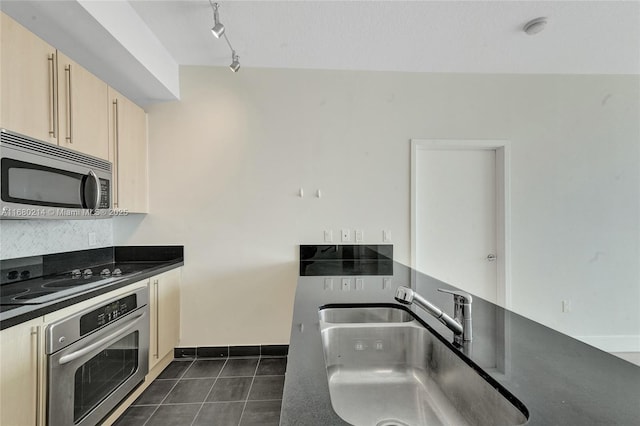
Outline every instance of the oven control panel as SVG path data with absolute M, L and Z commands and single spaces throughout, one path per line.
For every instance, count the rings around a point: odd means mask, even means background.
M 92 311 L 81 316 L 80 321 L 80 336 L 83 336 L 102 327 L 107 324 L 116 320 L 126 314 L 137 308 L 136 294 L 132 294 L 102 306 Z
M 77 311 L 68 316 L 52 322 L 46 327 L 45 351 L 47 355 L 53 354 L 82 340 L 90 335 L 97 334 L 104 330 L 118 330 L 123 321 L 126 324 L 133 323 L 133 319 L 148 315 L 148 306 L 149 298 L 148 281 L 143 281 L 131 285 L 136 289 L 120 291 L 118 295 L 113 297 L 97 296 L 100 300 L 87 309 Z

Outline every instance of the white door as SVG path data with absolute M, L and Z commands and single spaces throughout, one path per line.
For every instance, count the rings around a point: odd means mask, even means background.
M 418 149 L 414 151 L 414 209 L 415 267 L 420 271 L 495 303 L 498 299 L 497 284 L 498 274 L 496 256 L 497 251 L 496 190 L 496 149 L 465 149 Z

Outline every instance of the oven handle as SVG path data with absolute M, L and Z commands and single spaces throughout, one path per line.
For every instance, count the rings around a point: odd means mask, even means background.
M 107 344 L 114 340 L 116 340 L 136 326 L 137 321 L 145 316 L 147 312 L 143 312 L 127 321 L 128 325 L 122 327 L 117 331 L 79 350 L 63 356 L 58 361 L 60 365 L 63 365 L 71 362 L 93 351 L 98 348 Z

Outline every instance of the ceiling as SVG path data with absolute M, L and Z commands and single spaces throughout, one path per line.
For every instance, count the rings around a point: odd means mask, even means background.
M 232 44 L 240 57 L 242 68 L 277 68 L 468 73 L 640 74 L 640 1 L 276 1 L 237 1 L 220 1 L 220 19 Z M 213 21 L 209 0 L 156 1 L 126 0 L 99 1 L 95 0 L 3 0 L 0 5 L 4 11 L 124 93 L 142 104 L 177 98 L 179 94 L 179 65 L 228 66 L 231 61 L 230 51 L 224 40 L 214 38 L 210 31 Z M 549 22 L 545 30 L 533 37 L 523 33 L 522 28 L 527 21 L 542 16 L 547 17 Z
M 407 71 L 414 72 L 547 73 L 638 73 L 640 69 L 640 2 L 518 1 L 221 1 L 219 13 L 231 41 L 245 67 Z M 131 1 L 132 6 L 179 64 L 227 66 L 231 57 L 223 40 L 216 40 L 209 31 L 212 25 L 212 13 L 209 1 Z M 523 24 L 541 15 L 550 18 L 545 31 L 530 37 L 522 31 Z

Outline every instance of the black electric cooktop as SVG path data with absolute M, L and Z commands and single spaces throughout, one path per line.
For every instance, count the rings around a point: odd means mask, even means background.
M 37 265 L 22 265 L 2 270 L 2 283 L 0 287 L 0 305 L 36 305 L 52 301 L 91 289 L 124 278 L 129 277 L 157 265 L 153 262 L 118 262 L 89 266 L 76 265 L 79 266 L 65 272 L 42 276 L 37 276 L 39 269 Z

